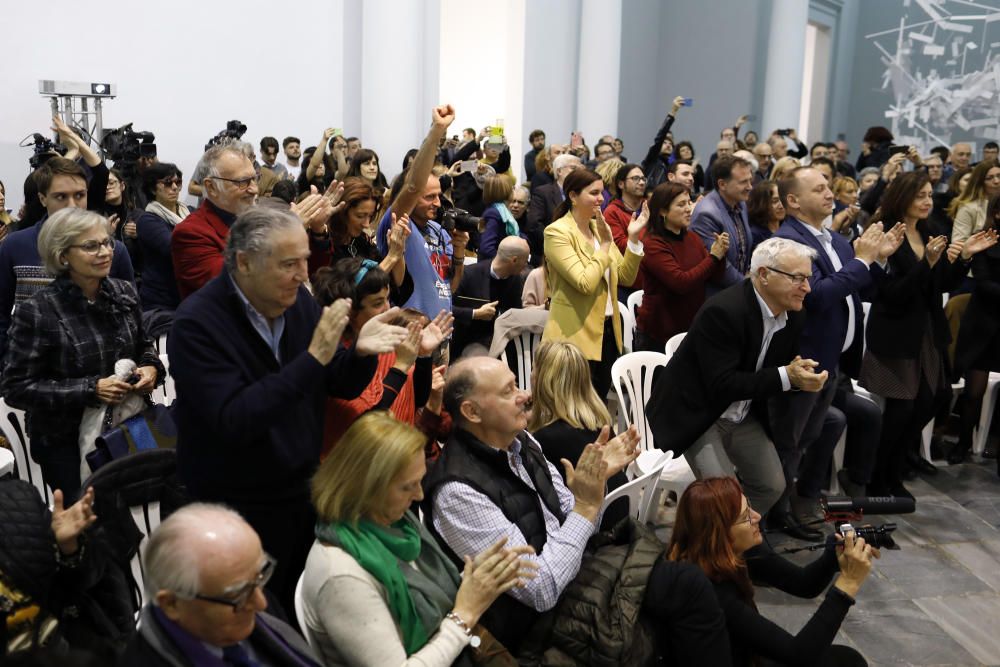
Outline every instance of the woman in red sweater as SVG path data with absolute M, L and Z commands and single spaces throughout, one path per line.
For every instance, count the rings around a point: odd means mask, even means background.
M 687 330 L 705 299 L 705 283 L 723 273 L 729 242 L 728 233 L 717 234 L 711 249 L 707 252 L 699 236 L 688 232 L 693 207 L 687 189 L 677 182 L 667 182 L 655 187 L 648 204 L 651 213 L 644 241 L 645 255 L 640 265 L 644 288 L 643 300 L 637 314 L 637 330 L 634 350 L 663 351 L 667 340 L 676 334 Z

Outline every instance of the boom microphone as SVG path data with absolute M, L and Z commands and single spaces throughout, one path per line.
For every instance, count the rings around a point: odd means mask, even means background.
M 915 512 L 915 499 L 903 496 L 882 496 L 855 498 L 844 496 L 831 496 L 823 499 L 822 504 L 826 513 L 874 514 L 878 515 L 887 514 L 906 514 Z

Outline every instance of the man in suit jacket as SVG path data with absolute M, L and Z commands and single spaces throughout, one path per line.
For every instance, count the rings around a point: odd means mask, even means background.
M 727 231 L 730 241 L 724 276 L 720 282 L 708 285 L 707 292 L 709 296 L 729 286 L 742 282 L 750 267 L 752 237 L 748 221 L 746 202 L 752 189 L 753 181 L 752 164 L 741 158 L 729 155 L 716 159 L 712 167 L 712 175 L 716 189 L 704 197 L 695 208 L 692 215 L 690 229 L 699 235 L 709 251 L 717 235 Z
M 496 316 L 510 309 L 522 307 L 521 298 L 524 280 L 522 273 L 527 263 L 529 252 L 528 243 L 520 237 L 508 236 L 499 243 L 496 256 L 489 260 L 480 261 L 466 269 L 454 298 L 455 330 L 450 353 L 456 358 L 466 350 L 473 354 L 486 354 L 493 339 L 494 321 Z M 476 350 L 469 348 L 470 344 L 476 344 Z
M 739 474 L 749 502 L 761 515 L 767 512 L 783 493 L 786 484 L 778 455 L 765 432 L 760 411 L 766 412 L 766 398 L 795 389 L 811 392 L 820 391 L 827 377 L 827 372 L 815 373 L 816 362 L 796 355 L 803 318 L 799 313 L 810 288 L 808 281 L 815 250 L 786 239 L 769 239 L 758 246 L 752 257 L 750 278 L 717 294 L 705 303 L 677 351 L 654 381 L 646 412 L 658 448 L 684 454 L 698 478 Z
M 556 156 L 553 165 L 553 171 L 556 181 L 539 187 L 531 189 L 531 198 L 527 213 L 525 233 L 528 237 L 532 255 L 536 257 L 542 257 L 544 253 L 544 229 L 552 222 L 555 211 L 562 202 L 564 198 L 562 187 L 565 177 L 571 172 L 583 166 L 579 158 L 573 155 L 566 153 Z
M 262 549 L 261 540 L 250 525 L 235 511 L 220 505 L 193 503 L 177 510 L 153 531 L 143 554 L 145 581 L 149 603 L 142 609 L 140 629 L 133 635 L 119 663 L 123 667 L 256 665 L 260 664 L 302 667 L 319 666 L 319 662 L 306 642 L 290 625 L 265 612 L 267 605 L 262 589 L 273 573 L 276 561 Z
M 811 290 L 804 300 L 808 317 L 800 339 L 800 353 L 817 361 L 819 370 L 828 372 L 830 377 L 822 392 L 814 393 L 795 393 L 772 398 L 769 413 L 775 445 L 785 467 L 788 482 L 797 476 L 796 495 L 791 496 L 793 513 L 802 522 L 805 508 L 814 514 L 832 452 L 843 429 L 822 428 L 830 410 L 841 425 L 845 423 L 844 416 L 831 406 L 841 368 L 849 376 L 857 376 L 863 349 L 864 321 L 861 297 L 872 300 L 874 283 L 881 279 L 886 258 L 898 248 L 903 236 L 902 227 L 885 234 L 880 223 L 870 226 L 853 247 L 843 237 L 824 228 L 823 221 L 832 212 L 834 197 L 823 174 L 814 168 L 800 167 L 779 183 L 779 194 L 789 216 L 775 235 L 812 247 L 816 253 L 810 280 Z M 848 469 L 851 491 L 862 495 L 871 475 L 872 458 L 852 457 L 856 465 Z
M 222 272 L 224 251 L 230 228 L 237 216 L 253 206 L 258 192 L 255 169 L 246 152 L 253 149 L 241 141 L 209 147 L 199 162 L 196 172 L 207 171 L 202 183 L 205 199 L 200 206 L 174 228 L 171 238 L 171 251 L 180 297 L 184 299 Z

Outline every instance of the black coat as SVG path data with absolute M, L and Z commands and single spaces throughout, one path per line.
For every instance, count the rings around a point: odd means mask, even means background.
M 755 370 L 763 338 L 763 319 L 750 278 L 720 292 L 708 300 L 699 312 L 680 346 L 654 381 L 646 412 L 657 446 L 664 450 L 672 450 L 675 456 L 689 448 L 736 400 L 753 400 L 752 410 L 766 410 L 766 398 L 782 393 L 782 385 L 778 367 L 788 365 L 796 354 L 805 317 L 800 312 L 788 312 L 787 325 L 772 337 L 761 370 Z M 758 415 L 761 422 L 767 424 L 766 415 Z
M 542 257 L 544 253 L 544 228 L 553 221 L 554 213 L 563 200 L 562 189 L 558 183 L 554 182 L 544 185 L 533 187 L 531 191 L 531 197 L 526 217 L 527 222 L 524 231 L 528 238 L 532 256 Z
M 972 263 L 972 270 L 975 281 L 974 289 L 960 326 L 955 359 L 956 372 L 961 373 L 969 369 L 1000 371 L 1000 368 L 980 368 L 980 361 L 992 346 L 994 352 L 987 357 L 994 360 L 1000 358 L 1000 353 L 995 351 L 1000 342 L 1000 246 L 995 246 L 974 256 Z
M 524 280 L 523 275 L 515 275 L 496 282 L 491 295 L 491 280 L 490 269 L 492 260 L 482 260 L 466 268 L 459 286 L 454 295 L 453 313 L 455 318 L 455 330 L 451 353 L 457 357 L 465 346 L 473 342 L 479 342 L 489 347 L 492 341 L 495 320 L 473 320 L 473 309 L 495 300 L 499 301 L 496 310 L 497 316 L 510 309 L 522 307 L 522 295 Z

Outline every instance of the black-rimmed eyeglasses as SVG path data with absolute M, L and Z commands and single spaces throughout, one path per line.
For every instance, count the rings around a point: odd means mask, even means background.
M 219 176 L 210 176 L 205 178 L 212 178 L 210 179 L 225 181 L 233 184 L 237 189 L 242 191 L 248 189 L 252 183 L 256 184 L 259 179 L 255 176 L 242 179 L 232 179 Z
M 801 286 L 813 276 L 810 275 L 791 273 L 769 266 L 768 269 L 782 275 L 787 277 L 794 286 Z
M 228 606 L 232 608 L 234 613 L 246 608 L 247 604 L 258 588 L 264 588 L 273 574 L 277 561 L 270 554 L 264 553 L 265 561 L 254 580 L 232 586 L 225 591 L 223 596 L 209 596 L 201 594 L 195 594 L 193 598 L 199 600 Z

